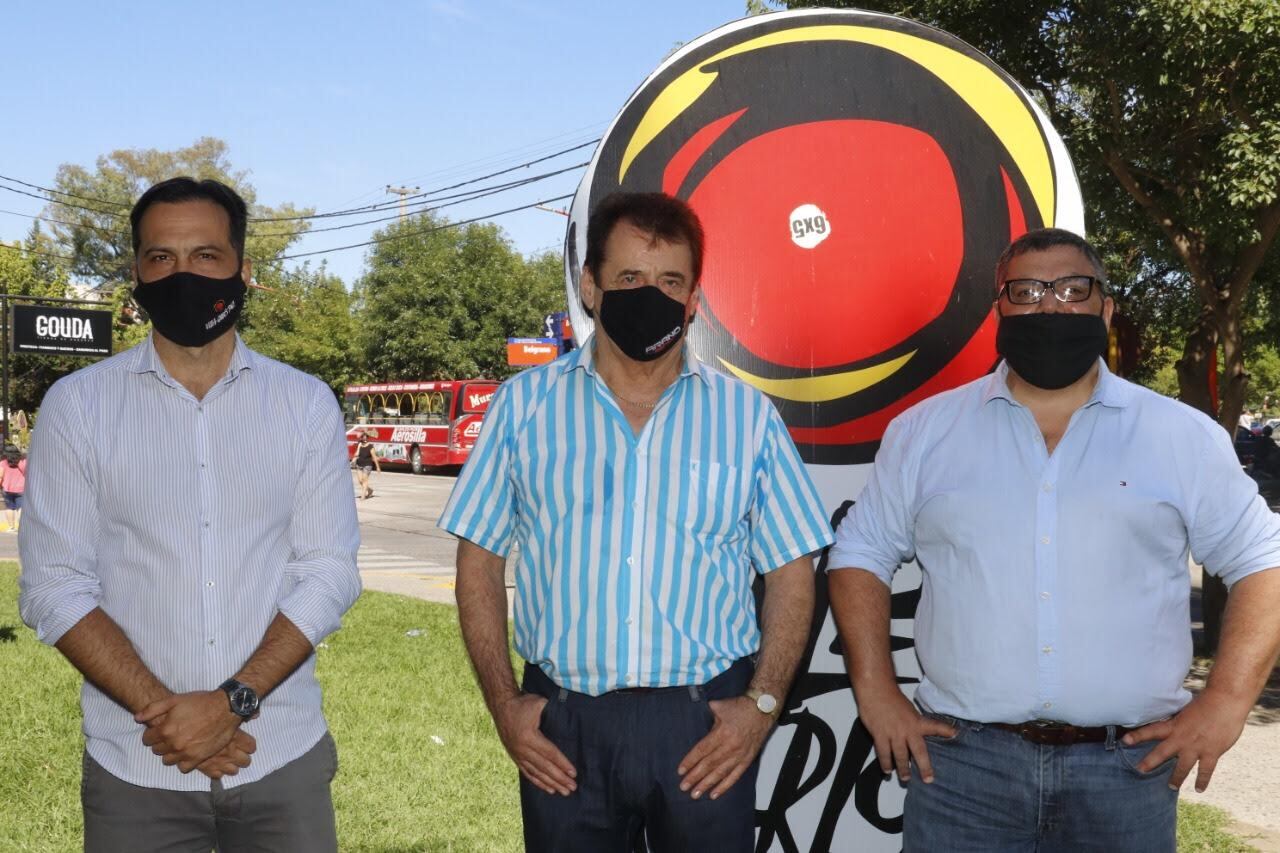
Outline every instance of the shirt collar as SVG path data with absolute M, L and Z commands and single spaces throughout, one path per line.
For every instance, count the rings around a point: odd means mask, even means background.
M 1089 399 L 1082 408 L 1098 404 L 1113 408 L 1124 408 L 1130 401 L 1130 393 L 1126 383 L 1109 370 L 1105 361 L 1101 356 L 1098 360 L 1099 370 L 1097 382 Z M 1002 399 L 1019 406 L 1009 390 L 1007 382 L 1009 370 L 1007 362 L 1002 359 L 996 369 L 986 378 L 983 399 L 984 404 L 994 399 Z
M 567 364 L 566 371 L 581 369 L 594 378 L 597 374 L 594 362 L 596 339 L 594 333 L 576 350 L 570 356 Z M 706 384 L 710 383 L 707 373 L 707 367 L 695 357 L 686 339 L 680 343 L 683 348 L 682 361 L 682 368 L 678 378 L 684 378 L 691 375 L 696 376 Z
M 137 374 L 153 373 L 168 384 L 176 384 L 165 368 L 154 347 L 154 332 L 150 332 L 143 343 L 134 348 L 129 370 Z M 239 334 L 235 331 L 235 346 L 223 382 L 234 380 L 242 371 L 254 368 L 257 355 L 245 345 Z

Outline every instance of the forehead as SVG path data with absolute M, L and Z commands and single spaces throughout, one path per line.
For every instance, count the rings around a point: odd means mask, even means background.
M 624 218 L 614 226 L 605 243 L 603 260 L 606 265 L 616 268 L 660 268 L 662 272 L 679 271 L 691 277 L 693 264 L 691 248 L 685 242 L 671 242 L 656 238 L 653 233 L 640 228 Z
M 1062 245 L 1044 249 L 1027 251 L 1012 258 L 1006 268 L 1005 279 L 1031 278 L 1050 280 L 1069 275 L 1097 275 L 1098 272 L 1085 253 L 1074 246 Z
M 155 203 L 146 209 L 139 223 L 139 237 L 142 246 L 171 241 L 196 240 L 209 245 L 230 245 L 230 217 L 226 210 L 212 201 L 198 199 L 174 203 L 166 202 Z

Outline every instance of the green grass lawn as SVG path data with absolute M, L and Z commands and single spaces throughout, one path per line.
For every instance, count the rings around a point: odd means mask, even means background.
M 326 713 L 339 748 L 341 770 L 333 786 L 341 850 L 362 853 L 408 853 L 412 851 L 514 851 L 522 849 L 516 773 L 497 739 L 467 664 L 453 608 L 371 591 L 363 596 L 318 655 Z M 5 686 L 4 735 L 0 740 L 0 849 L 5 853 L 57 853 L 81 850 L 78 788 L 81 756 L 79 678 L 56 650 L 41 645 L 17 617 L 17 564 L 0 562 L 0 676 Z M 1183 804 L 1179 816 L 1179 851 L 1247 851 L 1253 849 L 1223 832 L 1228 816 L 1207 806 Z M 405 636 L 415 628 L 421 636 Z

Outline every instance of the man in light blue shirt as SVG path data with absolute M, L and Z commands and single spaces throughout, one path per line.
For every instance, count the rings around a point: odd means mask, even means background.
M 682 340 L 697 305 L 703 238 L 696 216 L 682 201 L 656 193 L 615 195 L 601 202 L 590 219 L 582 301 L 596 316 L 596 333 L 580 350 L 503 383 L 488 410 L 482 434 L 439 523 L 459 537 L 457 595 L 463 636 L 500 736 L 520 771 L 526 848 L 531 851 L 630 851 L 642 836 L 653 850 L 752 851 L 757 756 L 778 715 L 808 636 L 813 606 L 812 554 L 833 541 L 828 520 L 780 417 L 761 392 L 696 362 Z M 517 545 L 515 612 L 516 649 L 527 661 L 522 690 L 513 677 L 506 635 L 505 556 Z M 751 581 L 763 575 L 764 605 L 758 621 Z
M 330 389 L 317 379 L 248 350 L 234 331 L 252 269 L 244 254 L 247 206 L 233 190 L 217 182 L 174 177 L 146 191 L 132 210 L 137 300 L 152 319 L 153 334 L 141 345 L 61 379 L 45 395 L 33 437 L 27 511 L 19 539 L 22 561 L 20 608 L 24 621 L 86 676 L 82 694 L 86 746 L 81 789 L 86 851 L 275 850 L 336 851 L 337 847 L 329 784 L 336 770 L 336 752 L 322 713 L 313 647 L 335 629 L 361 589 L 355 562 L 358 536 L 340 412 Z
M 1219 756 L 1235 742 L 1280 650 L 1280 517 L 1270 512 L 1238 464 L 1227 433 L 1200 412 L 1111 375 L 1103 361 L 1112 310 L 1099 257 L 1089 244 L 1070 232 L 1047 228 L 1022 236 L 1007 249 L 997 266 L 1000 365 L 993 374 L 918 404 L 890 423 L 866 488 L 839 529 L 830 557 L 831 596 L 862 720 L 872 734 L 881 768 L 908 782 L 904 838 L 906 850 L 1063 851 L 1082 849 L 1173 851 L 1178 787 L 1198 762 L 1197 790 L 1205 789 Z M 1188 555 L 1232 587 L 1220 651 L 1205 690 L 1193 699 L 1183 687 L 1191 654 Z M 889 650 L 889 584 L 897 566 L 914 558 L 922 568 L 923 590 L 915 621 L 916 647 L 923 673 L 914 708 L 896 685 Z

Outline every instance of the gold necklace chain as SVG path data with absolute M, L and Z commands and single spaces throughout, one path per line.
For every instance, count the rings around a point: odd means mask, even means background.
M 641 402 L 629 399 L 619 394 L 615 390 L 614 396 L 618 399 L 633 406 L 651 410 L 655 408 L 661 398 L 650 403 Z

